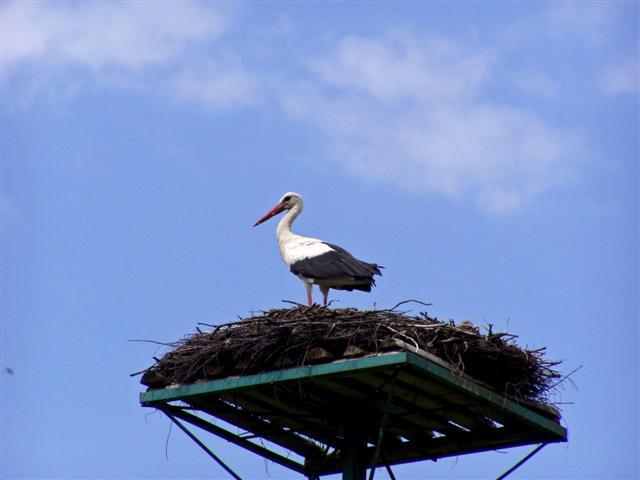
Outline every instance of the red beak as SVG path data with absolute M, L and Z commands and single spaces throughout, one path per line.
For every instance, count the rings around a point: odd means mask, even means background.
M 254 227 L 264 222 L 274 216 L 280 213 L 285 209 L 282 205 L 283 204 L 278 204 L 271 210 L 256 222 L 253 226 Z

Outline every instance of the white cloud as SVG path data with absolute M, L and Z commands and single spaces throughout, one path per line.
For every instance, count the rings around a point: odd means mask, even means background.
M 483 92 L 492 82 L 490 63 L 485 54 L 443 42 L 428 41 L 423 45 L 417 37 L 399 46 L 389 39 L 377 40 L 350 37 L 328 54 L 312 63 L 314 75 L 309 83 L 285 95 L 285 106 L 291 114 L 322 129 L 332 141 L 334 160 L 359 178 L 391 183 L 411 191 L 438 193 L 454 198 L 472 197 L 485 212 L 501 214 L 517 210 L 548 188 L 566 181 L 572 170 L 572 159 L 581 144 L 573 133 L 560 131 L 529 111 L 483 99 Z M 463 74 L 471 64 L 476 67 L 469 75 Z
M 604 91 L 609 95 L 622 94 L 637 94 L 640 90 L 640 79 L 638 59 L 634 57 L 630 57 L 625 60 L 609 65 L 600 77 L 600 83 Z
M 77 93 L 83 85 L 83 71 L 91 74 L 85 81 L 99 82 L 110 87 L 140 91 L 161 91 L 174 100 L 195 102 L 216 110 L 254 103 L 258 81 L 237 59 L 215 54 L 211 44 L 219 41 L 229 22 L 228 13 L 217 4 L 181 1 L 145 2 L 116 2 L 94 1 L 70 4 L 47 2 L 2 2 L 2 67 L 3 83 L 8 84 L 8 80 L 22 69 L 29 73 L 12 84 L 14 99 L 30 101 L 40 92 L 55 92 L 56 97 L 64 97 L 71 84 Z
M 110 67 L 138 68 L 161 63 L 174 58 L 194 42 L 215 39 L 223 32 L 226 22 L 225 17 L 217 10 L 203 4 L 181 1 L 156 3 L 146 2 L 107 2 L 101 1 L 64 4 L 49 2 L 15 2 L 2 2 L 1 12 L 2 24 L 2 67 L 10 72 L 14 69 L 31 62 L 43 62 L 50 66 L 60 67 L 78 65 L 97 70 Z
M 553 100 L 559 98 L 560 88 L 560 83 L 548 74 L 540 71 L 530 70 L 529 71 L 521 72 L 514 75 L 513 80 L 516 86 L 526 94 L 536 96 L 544 99 Z
M 378 99 L 385 100 L 399 100 L 405 98 L 427 99 L 462 96 L 472 93 L 486 78 L 490 64 L 490 56 L 482 53 L 469 54 L 443 38 L 432 37 L 418 44 L 410 36 L 397 34 L 382 41 L 352 36 L 343 39 L 331 58 L 322 58 L 311 62 L 311 67 L 323 81 L 336 87 L 362 91 Z M 457 61 L 451 62 L 452 56 Z
M 227 61 L 220 61 L 213 63 L 209 63 L 197 67 L 185 68 L 170 79 L 167 86 L 171 92 L 171 96 L 179 100 L 194 102 L 215 109 L 223 109 L 243 105 L 251 105 L 258 101 L 256 94 L 258 87 L 254 76 L 248 73 L 239 62 Z
M 545 34 L 553 36 L 578 36 L 591 42 L 596 43 L 602 42 L 609 34 L 615 20 L 616 10 L 625 2 L 619 2 L 572 0 L 551 2 L 545 16 Z
M 523 105 L 531 105 L 531 96 L 562 100 L 562 77 L 545 64 L 537 64 L 523 53 L 541 38 L 559 34 L 599 38 L 611 18 L 606 8 L 589 8 L 584 12 L 573 2 L 542 10 L 539 18 L 519 25 L 520 34 L 506 27 L 507 35 L 495 34 L 492 49 L 447 37 L 398 31 L 378 37 L 345 35 L 325 53 L 305 62 L 306 70 L 291 69 L 290 53 L 267 43 L 246 45 L 235 35 L 233 45 L 222 37 L 231 21 L 219 3 L 166 1 L 161 3 L 133 2 L 2 2 L 2 57 L 3 77 L 22 70 L 28 72 L 11 85 L 26 92 L 25 98 L 33 98 L 42 85 L 53 85 L 56 96 L 64 88 L 79 92 L 86 78 L 112 87 L 147 92 L 162 92 L 168 99 L 201 105 L 214 110 L 261 105 L 278 96 L 288 113 L 318 128 L 329 140 L 335 161 L 358 178 L 386 182 L 417 192 L 431 192 L 461 199 L 472 198 L 485 212 L 504 213 L 521 208 L 548 189 L 569 179 L 583 145 L 575 134 L 556 127 L 531 110 L 506 103 L 512 97 Z M 621 64 L 609 68 L 601 83 L 610 94 L 631 90 L 631 67 Z M 282 17 L 271 34 L 299 31 L 288 16 Z

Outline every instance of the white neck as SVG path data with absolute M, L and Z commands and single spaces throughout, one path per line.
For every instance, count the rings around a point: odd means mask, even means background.
M 297 203 L 294 207 L 287 211 L 285 215 L 280 221 L 277 227 L 277 236 L 279 243 L 285 238 L 293 235 L 291 228 L 293 222 L 298 216 L 302 211 L 303 207 L 302 203 Z
M 292 223 L 298 216 L 304 208 L 301 201 L 291 208 L 280 221 L 277 228 L 277 238 L 281 255 L 285 263 L 290 266 L 300 260 L 322 254 L 332 250 L 333 249 L 318 239 L 296 235 L 291 230 Z

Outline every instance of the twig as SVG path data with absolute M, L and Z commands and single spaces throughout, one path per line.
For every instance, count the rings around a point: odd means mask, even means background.
M 150 343 L 169 347 L 174 347 L 176 343 L 168 343 L 150 340 L 140 339 L 130 339 L 127 341 L 132 342 Z
M 290 304 L 295 305 L 299 307 L 303 307 L 312 308 L 313 306 L 310 307 L 306 305 L 293 301 L 282 299 L 281 302 Z
M 553 389 L 555 388 L 565 381 L 570 379 L 571 376 L 578 371 L 583 368 L 583 365 L 580 365 L 564 376 L 561 379 L 550 386 L 549 389 Z
M 420 304 L 424 306 L 432 306 L 432 304 L 430 303 L 426 303 L 418 300 L 408 299 L 410 300 L 405 300 L 400 302 L 388 310 L 389 311 L 393 312 L 394 311 L 400 306 L 407 303 L 416 303 Z

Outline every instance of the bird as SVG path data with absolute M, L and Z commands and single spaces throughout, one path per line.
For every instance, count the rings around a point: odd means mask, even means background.
M 330 289 L 351 291 L 356 290 L 370 292 L 375 283 L 374 275 L 382 275 L 380 269 L 384 267 L 375 263 L 370 263 L 359 260 L 346 250 L 336 245 L 314 238 L 298 235 L 292 232 L 291 227 L 294 221 L 302 212 L 304 204 L 302 196 L 295 192 L 287 192 L 282 196 L 277 204 L 252 226 L 255 227 L 286 210 L 287 212 L 278 224 L 276 231 L 279 248 L 282 259 L 289 267 L 290 271 L 302 281 L 306 290 L 308 306 L 313 306 L 312 291 L 314 285 L 318 285 L 323 297 L 323 305 L 328 306 L 328 295 Z

